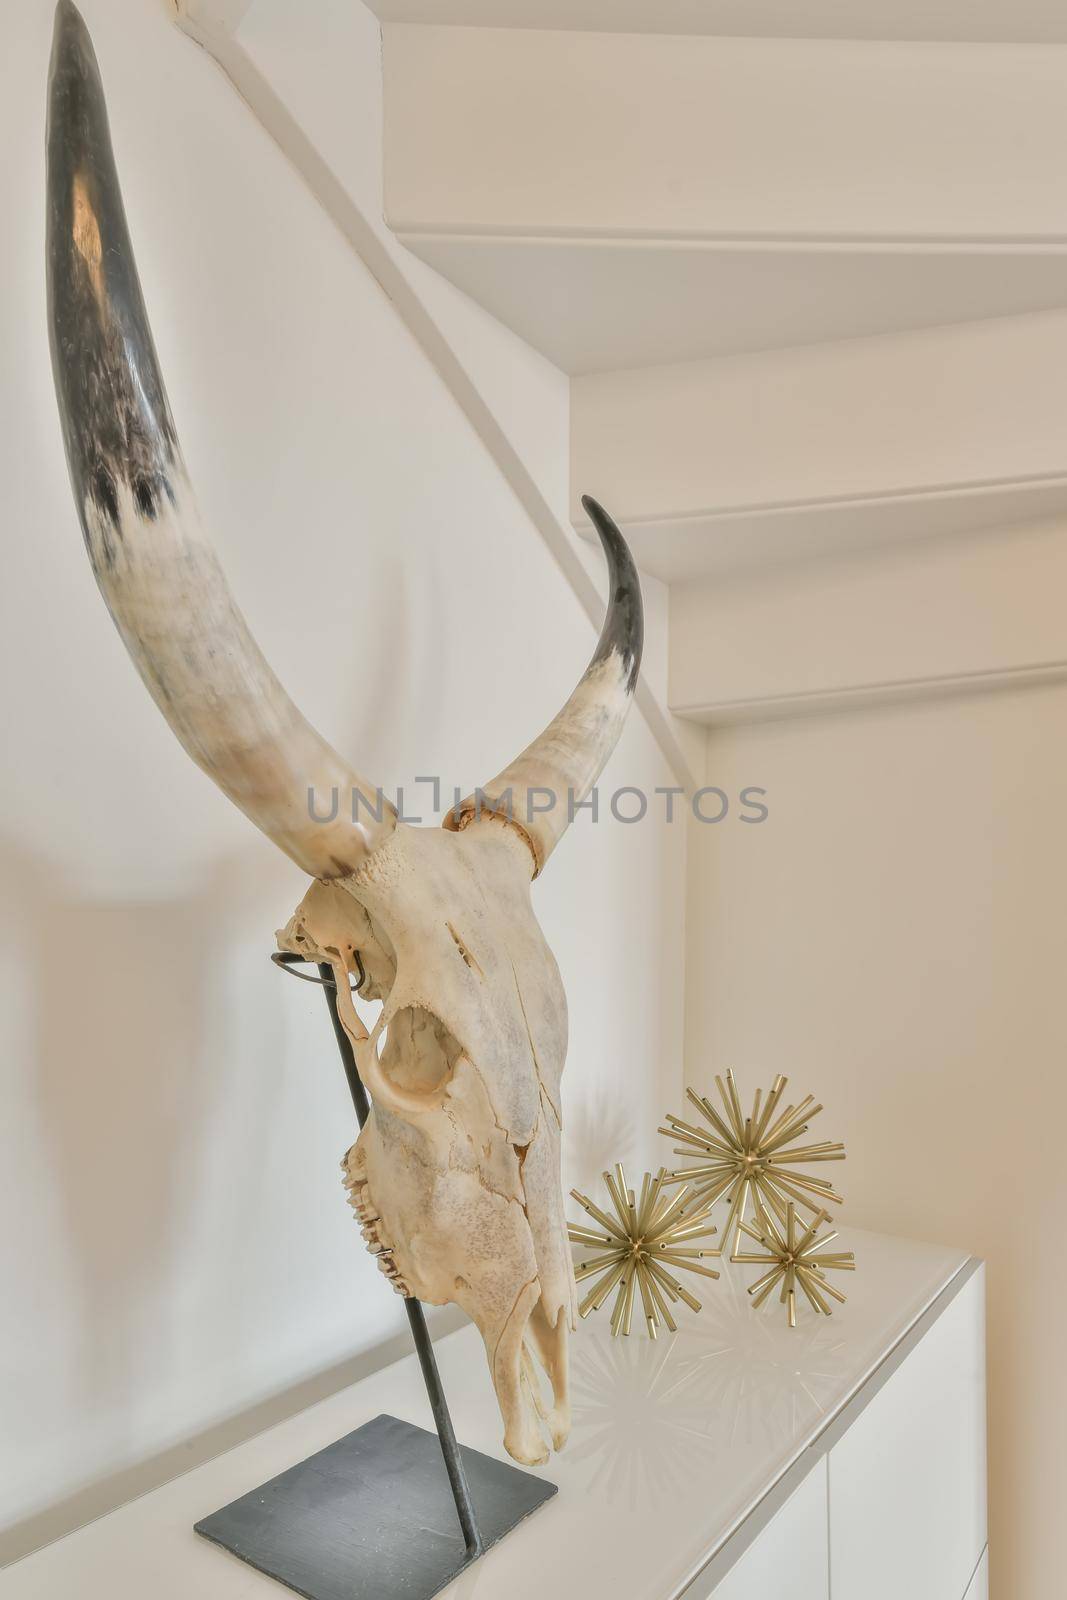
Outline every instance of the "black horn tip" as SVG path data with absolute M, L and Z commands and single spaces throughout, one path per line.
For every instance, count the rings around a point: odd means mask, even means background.
M 592 521 L 602 537 L 606 534 L 620 540 L 622 535 L 615 522 L 595 498 L 584 493 L 580 498 L 581 505 Z
M 634 691 L 639 671 L 643 646 L 643 607 L 639 577 L 626 541 L 614 520 L 592 496 L 581 495 L 581 504 L 596 528 L 608 563 L 610 590 L 607 613 L 591 667 L 616 651 L 622 657 L 629 694 Z
M 73 0 L 58 0 L 55 10 L 55 26 L 57 31 L 61 28 L 69 28 L 78 30 L 87 40 L 88 32 L 84 20 Z
M 76 504 L 89 539 L 86 507 L 92 503 L 102 526 L 118 529 L 122 490 L 143 519 L 174 498 L 171 478 L 177 455 L 177 445 L 141 293 L 112 150 L 104 92 L 90 33 L 73 0 L 58 0 L 50 69 L 47 139 L 47 279 L 53 370 Z M 103 548 L 89 544 L 94 566 L 109 564 L 114 542 L 109 535 Z
M 88 60 L 95 63 L 95 54 L 87 25 L 73 0 L 58 0 L 54 14 L 53 47 L 51 70 L 53 76 L 66 65 L 76 60 Z
M 593 523 L 614 575 L 616 568 L 633 576 L 636 582 L 636 574 L 627 543 L 615 521 L 591 495 L 581 495 L 581 504 Z

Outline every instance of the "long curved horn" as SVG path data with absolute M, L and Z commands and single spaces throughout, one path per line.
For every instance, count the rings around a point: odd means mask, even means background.
M 86 25 L 71 0 L 59 0 L 50 70 L 47 139 L 47 273 L 52 363 L 71 481 L 93 570 L 114 621 L 148 689 L 186 750 L 240 809 L 305 870 L 316 877 L 345 876 L 394 829 L 396 816 L 305 721 L 272 672 L 245 624 L 199 522 L 157 361 L 123 209 L 98 65 Z
M 597 530 L 609 567 L 609 602 L 604 624 L 589 666 L 565 705 L 549 725 L 501 774 L 446 815 L 444 827 L 459 832 L 485 811 L 506 816 L 527 835 L 534 857 L 536 876 L 575 815 L 575 810 L 587 797 L 617 743 L 632 700 L 640 667 L 643 643 L 643 607 L 638 575 L 624 538 L 612 519 L 593 498 L 584 495 L 581 502 Z

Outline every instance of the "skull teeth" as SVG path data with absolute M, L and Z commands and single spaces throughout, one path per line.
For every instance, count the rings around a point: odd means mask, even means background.
M 395 1265 L 393 1247 L 381 1230 L 381 1218 L 373 1202 L 358 1156 L 357 1148 L 353 1147 L 342 1161 L 343 1185 L 347 1193 L 348 1202 L 361 1226 L 361 1233 L 380 1270 L 390 1282 L 395 1292 L 407 1298 L 412 1292 Z
M 343 1182 L 348 1195 L 348 1203 L 355 1213 L 361 1224 L 369 1224 L 379 1221 L 379 1216 L 370 1198 L 368 1186 L 364 1180 L 349 1176 Z

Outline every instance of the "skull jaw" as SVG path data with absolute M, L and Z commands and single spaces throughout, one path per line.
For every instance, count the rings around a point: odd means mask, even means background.
M 553 1450 L 560 1451 L 568 1441 L 571 1424 L 571 1412 L 569 1388 L 568 1342 L 571 1323 L 563 1308 L 557 1309 L 554 1320 L 549 1315 L 543 1294 L 532 1308 L 526 1334 L 527 1344 L 532 1346 L 552 1388 L 553 1406 L 545 1413 L 539 1402 L 539 1390 L 535 1388 L 537 1409 L 548 1429 Z M 537 1384 L 537 1374 L 531 1362 L 528 1373 L 531 1389 Z
M 525 1287 L 494 1354 L 490 1352 L 493 1382 L 505 1427 L 504 1445 L 509 1454 L 523 1465 L 546 1465 L 551 1450 L 561 1451 L 569 1436 L 571 1424 L 567 1358 L 568 1322 L 559 1308 L 552 1323 L 538 1281 Z M 547 1376 L 552 1390 L 552 1404 L 547 1409 L 542 1398 L 539 1366 Z
M 528 1220 L 521 1203 L 485 1188 L 474 1173 L 428 1162 L 414 1144 L 410 1128 L 373 1107 L 369 1120 L 342 1164 L 351 1202 L 360 1220 L 369 1219 L 374 1235 L 367 1243 L 397 1290 L 432 1304 L 457 1303 L 481 1332 L 505 1431 L 504 1446 L 513 1459 L 525 1465 L 545 1465 L 552 1449 L 562 1449 L 570 1430 L 567 1341 L 572 1302 L 569 1284 L 565 1302 L 549 1303 L 539 1277 Z M 534 1357 L 549 1379 L 553 1402 L 546 1409 Z
M 486 1345 L 491 1363 L 493 1381 L 505 1426 L 504 1447 L 515 1460 L 526 1465 L 545 1465 L 550 1453 L 542 1433 L 541 1424 L 544 1413 L 537 1378 L 525 1339 L 526 1331 L 534 1309 L 541 1299 L 539 1283 L 535 1280 L 523 1288 L 494 1349 L 486 1337 Z

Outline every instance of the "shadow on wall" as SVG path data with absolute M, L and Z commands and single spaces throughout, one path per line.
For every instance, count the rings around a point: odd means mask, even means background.
M 75 1330 L 74 1355 L 56 1375 L 68 1410 L 125 1416 L 124 1454 L 138 1450 L 138 1418 L 128 1400 L 170 1364 L 168 1319 L 158 1316 L 159 1293 L 180 1259 L 205 1125 L 213 1118 L 222 1084 L 205 1047 L 204 1006 L 226 901 L 226 871 L 216 873 L 210 890 L 182 901 L 107 904 L 68 898 L 54 872 L 28 861 L 23 846 L 0 857 L 11 924 L 19 931 L 16 958 L 32 991 L 22 999 L 32 1016 L 31 1057 L 25 1063 L 28 1111 L 38 1127 L 25 1129 L 47 1171 L 52 1216 L 24 1215 L 22 1248 L 48 1259 L 43 1233 L 50 1225 L 63 1253 L 61 1295 L 50 1308 L 48 1274 L 35 1276 L 42 1302 L 27 1311 L 31 1326 L 58 1315 Z M 254 1138 L 269 1109 L 263 1101 L 248 1106 L 248 1137 Z M 4 1541 L 25 1549 L 35 1519 Z M 218 1220 L 226 1232 L 240 1225 L 236 1214 Z
M 180 1247 L 202 1120 L 211 1118 L 216 1090 L 203 1046 L 200 1007 L 211 949 L 195 936 L 211 922 L 205 902 L 133 905 L 66 904 L 50 899 L 38 909 L 39 1029 L 35 1080 L 43 1148 L 50 1154 L 53 1191 L 62 1205 L 72 1287 L 78 1302 L 74 1313 L 82 1330 L 77 1388 L 94 1405 L 108 1406 L 119 1399 L 143 1361 L 149 1338 L 159 1339 L 161 1329 L 145 1326 L 145 1306 Z M 262 1113 L 249 1107 L 253 1124 Z
M 57 1402 L 67 1414 L 120 1419 L 107 1433 L 108 1453 L 127 1464 L 103 1477 L 86 1471 L 84 1485 L 0 1534 L 0 1566 L 200 1463 L 407 1352 L 406 1331 L 296 1384 L 264 1383 L 265 1396 L 202 1429 L 194 1419 L 187 1439 L 144 1460 L 145 1412 L 167 1412 L 170 1380 L 170 1434 L 179 1436 L 188 1328 L 219 1325 L 219 1362 L 247 1350 L 251 1367 L 262 1343 L 261 1306 L 219 1287 L 228 1262 L 239 1262 L 262 1227 L 268 1187 L 276 1191 L 281 1177 L 276 1089 L 287 1070 L 280 979 L 277 1008 L 264 1015 L 233 1015 L 235 923 L 264 927 L 264 962 L 278 915 L 277 883 L 255 842 L 247 854 L 219 866 L 203 889 L 181 900 L 103 903 L 67 896 L 56 873 L 9 844 L 0 850 L 0 877 L 8 910 L 5 964 L 18 983 L 29 1048 L 19 1071 L 27 1092 L 15 1137 L 46 1166 L 50 1212 L 17 1211 L 18 1180 L 11 1201 L 16 1226 L 6 1244 L 29 1265 L 15 1280 L 35 1284 L 38 1298 L 17 1313 L 42 1337 L 27 1353 L 30 1363 L 49 1360 L 49 1325 L 61 1318 L 67 1335 L 55 1379 Z M 211 1212 L 211 1263 L 196 1246 L 204 1228 L 205 1193 L 218 1195 L 228 1133 L 239 1139 L 233 1182 L 222 1181 L 225 1203 Z M 226 1039 L 252 1028 L 256 1093 L 218 1062 L 231 1058 Z M 19 1438 L 51 1452 L 49 1420 L 26 1415 L 14 1427 Z M 280 1285 L 288 1274 L 286 1239 L 267 1244 Z M 435 1333 L 461 1325 L 460 1316 L 436 1316 Z M 10 1401 L 17 1406 L 20 1384 L 16 1351 Z
M 572 1186 L 594 1196 L 600 1185 L 601 1174 L 619 1162 L 627 1166 L 628 1183 L 634 1185 L 635 1171 L 632 1166 L 637 1150 L 634 1119 L 628 1112 L 624 1096 L 602 1085 L 591 1093 L 586 1103 L 578 1103 L 568 1109 L 564 1120 L 562 1160 L 565 1194 Z M 568 1211 L 571 1216 L 577 1215 L 575 1205 L 568 1200 Z

